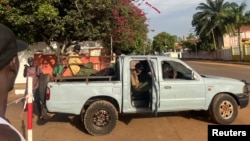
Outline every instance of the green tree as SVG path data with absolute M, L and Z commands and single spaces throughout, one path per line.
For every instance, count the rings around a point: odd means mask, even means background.
M 245 2 L 244 2 L 239 5 L 237 3 L 233 2 L 231 5 L 231 9 L 232 8 L 229 15 L 228 20 L 231 24 L 233 28 L 233 34 L 237 34 L 238 38 L 238 43 L 240 56 L 240 60 L 243 60 L 243 57 L 241 45 L 241 37 L 240 32 L 241 32 L 240 30 L 241 26 L 248 24 L 249 24 L 250 18 L 250 11 L 246 11 L 247 6 Z
M 38 0 L 33 0 L 29 1 L 25 0 L 21 1 L 16 0 L 12 0 L 6 1 L 8 0 L 2 0 L 0 3 L 1 6 L 2 4 L 2 8 L 0 10 L 0 21 L 5 24 L 9 26 L 16 34 L 18 37 L 23 39 L 31 43 L 38 40 L 40 41 L 42 40 L 40 36 L 44 36 L 38 33 L 42 32 L 38 30 L 37 29 L 36 24 L 37 24 L 43 19 L 47 21 L 51 21 L 53 19 L 58 15 L 58 11 L 47 3 L 46 1 Z M 43 29 L 42 25 L 41 27 L 40 26 L 41 30 Z
M 110 48 L 110 38 L 113 36 L 115 47 L 130 52 L 134 49 L 141 49 L 143 46 L 147 36 L 147 27 L 145 23 L 146 20 L 145 15 L 140 9 L 135 6 L 128 0 L 108 0 L 104 1 L 96 0 L 73 0 L 69 1 L 57 0 L 21 0 L 23 1 L 15 0 L 0 0 L 0 21 L 12 28 L 18 37 L 32 43 L 43 41 L 45 41 L 49 46 L 51 41 L 58 41 L 61 45 L 62 51 L 67 47 L 71 45 L 72 41 L 95 40 L 102 40 L 105 47 Z
M 173 50 L 174 48 L 174 46 L 177 41 L 177 40 L 176 36 L 173 36 L 168 33 L 164 32 L 162 32 L 160 33 L 154 37 L 153 42 L 152 50 L 157 52 L 160 53 L 164 52 L 168 50 Z
M 182 44 L 183 49 L 188 49 L 189 51 L 196 52 L 197 50 L 196 51 L 197 47 L 197 39 L 193 33 L 190 33 L 186 38 L 186 40 L 181 41 L 181 46 Z
M 15 0 L 10 0 L 7 2 L 6 0 L 6 5 L 1 11 L 1 22 L 11 27 L 18 37 L 23 39 L 27 41 L 31 44 L 36 42 L 45 41 L 49 46 L 51 41 L 56 41 L 61 43 L 62 49 L 70 45 L 71 41 L 83 37 L 84 33 L 83 31 L 85 27 L 84 24 L 85 23 L 81 15 L 78 11 L 75 5 L 74 1 L 63 1 L 63 2 L 55 0 L 25 0 L 21 1 Z
M 196 44 L 197 40 L 195 36 L 194 37 L 193 33 L 190 33 L 186 38 L 186 40 L 183 40 L 182 39 L 181 44 L 184 50 L 185 48 L 185 50 L 188 49 L 190 51 L 195 52 L 196 50 Z
M 144 48 L 145 43 L 147 40 L 147 33 L 148 31 L 146 23 L 146 17 L 144 12 L 133 4 L 127 1 L 130 1 L 128 0 L 124 0 L 121 2 L 117 3 L 117 6 L 113 9 L 114 19 L 115 17 L 115 22 L 113 22 L 113 30 L 112 34 L 114 43 L 114 48 L 118 48 L 122 50 L 127 53 L 138 52 L 142 52 Z
M 198 50 L 210 51 L 214 51 L 215 47 L 215 44 L 213 42 L 213 37 L 211 36 L 206 36 L 202 35 L 200 36 L 199 37 L 199 38 L 197 42 L 197 50 L 200 51 Z
M 205 37 L 206 36 L 211 36 L 213 39 L 215 49 L 216 48 L 221 48 L 223 45 L 223 34 L 228 32 L 228 29 L 232 29 L 228 26 L 230 26 L 226 20 L 225 20 L 228 16 L 229 12 L 227 11 L 230 9 L 231 3 L 227 2 L 224 2 L 224 0 L 206 0 L 206 3 L 200 3 L 198 7 L 195 9 L 200 10 L 200 11 L 194 14 L 193 17 L 192 25 L 196 28 L 195 29 L 197 35 Z

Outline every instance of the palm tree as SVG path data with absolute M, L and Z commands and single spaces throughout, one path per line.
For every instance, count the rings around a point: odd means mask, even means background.
M 249 19 L 250 11 L 245 12 L 246 7 L 247 9 L 247 4 L 244 2 L 242 2 L 239 6 L 237 3 L 233 2 L 232 4 L 231 2 L 231 6 L 232 10 L 231 10 L 229 15 L 229 19 L 231 22 L 234 28 L 234 35 L 235 33 L 235 29 L 237 34 L 238 40 L 238 44 L 240 56 L 240 59 L 242 62 L 243 58 L 243 57 L 241 45 L 241 37 L 240 32 L 241 32 L 240 30 L 241 26 L 246 24 L 249 23 L 250 17 Z
M 192 25 L 195 27 L 196 33 L 198 35 L 204 35 L 208 36 L 208 35 L 212 36 L 212 37 L 214 41 L 214 48 L 221 48 L 223 45 L 223 34 L 226 33 L 229 25 L 225 22 L 228 22 L 225 20 L 228 15 L 228 11 L 227 11 L 230 7 L 231 4 L 228 2 L 224 2 L 224 0 L 206 0 L 206 3 L 200 3 L 199 6 L 196 7 L 196 10 L 200 10 L 200 11 L 194 14 L 193 17 Z

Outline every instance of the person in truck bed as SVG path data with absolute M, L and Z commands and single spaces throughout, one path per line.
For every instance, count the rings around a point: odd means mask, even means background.
M 68 63 L 73 75 L 77 75 L 79 73 L 80 69 L 81 69 L 79 65 L 83 63 L 81 62 L 79 54 L 81 46 L 79 45 L 75 45 L 73 48 L 73 50 L 70 54 L 69 52 L 68 59 Z
M 75 45 L 73 49 L 73 52 L 70 53 L 68 57 L 69 57 L 68 59 L 68 63 L 73 76 L 88 76 L 93 75 L 98 72 L 96 71 L 98 70 L 93 69 L 93 63 L 89 62 L 91 63 L 83 64 L 82 62 L 79 55 L 81 47 L 80 45 Z

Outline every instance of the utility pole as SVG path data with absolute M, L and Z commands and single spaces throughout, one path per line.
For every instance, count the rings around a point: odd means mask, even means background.
M 112 35 L 110 36 L 110 40 L 111 44 L 110 42 L 111 46 L 111 53 L 110 51 L 111 55 L 110 53 L 111 59 L 112 61 L 113 53 L 113 48 L 112 44 L 113 40 L 112 39 Z
M 215 38 L 214 34 L 214 30 L 212 29 L 213 42 L 214 42 L 215 49 L 216 57 L 216 61 L 218 59 L 217 50 Z
M 196 38 L 195 45 L 196 58 L 197 60 L 197 40 Z
M 196 35 L 195 37 L 195 31 L 193 27 L 192 29 L 189 29 L 193 31 L 192 32 L 190 31 L 193 35 L 192 39 L 193 38 L 194 38 L 195 48 L 195 59 L 198 59 L 198 53 L 197 44 L 198 40 Z
M 241 45 L 241 34 L 240 29 L 238 29 L 237 36 L 238 45 L 239 49 L 239 57 L 240 55 L 239 61 L 242 61 L 243 59 L 243 53 Z

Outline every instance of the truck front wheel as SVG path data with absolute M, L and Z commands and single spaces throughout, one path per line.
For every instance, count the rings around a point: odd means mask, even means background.
M 83 119 L 84 117 L 83 121 L 85 128 L 88 132 L 89 134 L 94 135 L 104 135 L 109 133 L 115 128 L 118 118 L 118 114 L 116 108 L 111 103 L 107 101 L 101 100 L 102 101 L 97 101 L 91 104 L 87 109 L 84 114 Z
M 227 94 L 220 94 L 216 96 L 214 98 L 210 108 L 210 113 L 211 117 L 216 123 L 221 124 L 229 124 L 233 122 L 236 118 L 238 114 L 238 107 L 237 103 L 233 97 Z

